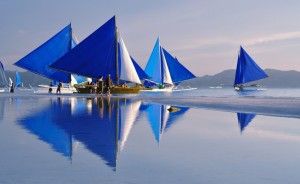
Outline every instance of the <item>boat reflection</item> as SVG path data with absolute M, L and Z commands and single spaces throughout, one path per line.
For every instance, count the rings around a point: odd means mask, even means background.
M 153 104 L 148 104 L 146 108 L 147 116 L 149 122 L 153 132 L 155 136 L 156 142 L 160 143 L 162 135 L 169 130 L 171 126 L 175 124 L 179 119 L 189 108 L 185 107 L 172 107 L 173 109 L 175 108 L 179 110 L 174 111 L 170 111 L 171 106 L 167 105 Z
M 244 130 L 254 118 L 257 115 L 255 114 L 241 113 L 237 113 L 238 122 L 240 127 L 240 132 L 243 132 Z
M 97 155 L 110 167 L 114 170 L 116 170 L 118 156 L 123 149 L 133 126 L 143 112 L 146 112 L 149 121 L 155 136 L 156 141 L 159 142 L 161 135 L 169 129 L 189 108 L 180 108 L 171 112 L 167 110 L 169 106 L 154 104 L 144 104 L 139 100 L 120 98 L 87 98 L 83 97 L 73 98 L 65 98 L 59 97 L 49 99 L 49 103 L 42 109 L 19 119 L 18 124 L 23 128 L 35 135 L 41 140 L 50 145 L 53 150 L 72 160 L 76 145 L 79 143 L 83 144 L 87 150 Z

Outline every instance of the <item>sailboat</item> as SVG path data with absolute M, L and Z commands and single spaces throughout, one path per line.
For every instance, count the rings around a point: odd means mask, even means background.
M 8 91 L 9 86 L 5 75 L 4 68 L 4 67 L 1 61 L 0 62 L 0 92 L 3 92 Z
M 116 18 L 114 16 L 80 43 L 72 50 L 50 66 L 52 68 L 66 72 L 72 73 L 98 80 L 97 79 L 102 75 L 105 79 L 109 74 L 116 85 L 110 90 L 112 94 L 127 94 L 138 93 L 141 88 L 140 86 L 141 82 L 133 61 L 131 58 L 116 26 Z M 81 85 L 76 85 L 75 87 L 79 93 L 88 93 L 91 91 L 87 88 L 95 86 Z M 119 82 L 130 82 L 139 85 L 130 87 L 118 87 Z
M 255 118 L 256 114 L 241 113 L 237 113 L 238 122 L 240 127 L 240 131 L 243 132 L 243 131 L 254 118 Z
M 25 91 L 29 92 L 33 92 L 33 89 L 32 88 L 28 88 L 24 87 L 22 80 L 21 82 L 21 77 L 18 71 L 16 71 L 15 86 L 15 90 Z
M 71 50 L 73 48 L 77 45 L 77 40 L 72 30 L 71 24 L 69 24 L 59 32 L 43 44 L 18 61 L 14 65 L 30 71 L 54 81 L 60 81 L 63 83 L 69 83 L 71 80 L 71 74 L 51 69 L 49 66 Z M 68 85 L 67 87 L 62 89 L 62 93 L 73 93 Z M 46 86 L 41 85 L 40 87 L 45 88 L 47 93 L 48 91 L 49 85 L 44 85 Z M 45 90 L 41 90 L 43 93 Z M 40 91 L 35 91 L 38 92 Z
M 259 88 L 256 88 L 261 86 L 257 85 L 253 85 L 245 87 L 244 84 L 247 83 L 259 80 L 265 78 L 269 77 L 268 76 L 255 62 L 242 47 L 240 47 L 240 51 L 238 57 L 235 79 L 234 84 L 234 89 L 237 90 L 241 90 L 245 89 L 249 90 L 253 89 L 257 90 Z
M 149 87 L 153 87 L 157 89 L 161 89 L 158 91 L 162 91 L 164 90 L 169 91 L 173 89 L 177 85 L 181 82 L 185 80 L 191 79 L 196 77 L 196 76 L 180 63 L 176 57 L 174 57 L 168 52 L 160 45 L 160 39 L 158 38 L 148 61 L 145 70 L 146 73 L 149 77 L 149 79 L 144 81 L 144 85 Z

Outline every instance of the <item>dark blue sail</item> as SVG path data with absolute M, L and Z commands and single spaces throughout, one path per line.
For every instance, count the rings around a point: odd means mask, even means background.
M 116 81 L 116 54 L 117 50 L 116 45 L 116 32 L 115 17 L 112 18 L 81 42 L 73 49 L 49 67 L 66 72 L 73 73 L 83 76 L 89 77 L 97 79 L 102 75 L 105 79 L 108 74 L 111 74 L 112 79 Z
M 15 65 L 50 79 L 58 81 L 60 80 L 65 83 L 70 82 L 70 74 L 63 72 L 51 69 L 47 66 L 49 66 L 71 50 L 72 46 L 72 35 L 71 24 L 68 25 L 58 33 L 36 49 L 15 63 Z
M 149 77 L 145 72 L 138 64 L 131 56 L 131 59 L 136 70 L 138 75 L 141 80 L 144 79 L 148 79 Z
M 172 80 L 174 83 L 178 83 L 182 81 L 194 78 L 196 78 L 196 76 L 192 73 L 178 61 L 178 59 L 173 57 L 172 55 L 163 48 L 162 48 L 168 65 Z
M 254 81 L 268 77 L 268 76 L 255 62 L 246 52 L 242 47 L 240 47 L 240 51 L 237 63 L 236 72 L 235 78 L 234 85 L 247 83 L 248 82 Z
M 245 128 L 253 119 L 256 115 L 257 114 L 251 114 L 241 113 L 237 113 L 238 121 L 238 122 L 240 126 L 240 131 L 242 132 Z

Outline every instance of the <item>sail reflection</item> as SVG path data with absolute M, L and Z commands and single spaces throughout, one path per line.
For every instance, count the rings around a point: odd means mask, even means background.
M 240 131 L 243 132 L 244 130 L 254 118 L 257 115 L 255 114 L 239 113 L 237 113 L 238 122 L 240 127 Z
M 87 150 L 97 155 L 110 167 L 114 170 L 116 170 L 118 155 L 123 150 L 132 128 L 144 111 L 145 111 L 155 136 L 156 141 L 159 142 L 162 134 L 166 132 L 189 108 L 180 108 L 180 110 L 172 112 L 168 111 L 169 106 L 154 104 L 144 104 L 139 100 L 120 98 L 63 98 L 59 97 L 49 99 L 49 102 L 40 110 L 19 119 L 18 124 L 23 128 L 35 135 L 44 142 L 50 145 L 53 150 L 72 160 L 76 145 L 79 143 L 83 144 Z
M 178 111 L 174 111 L 174 112 L 167 110 L 171 107 L 168 105 L 152 104 L 148 104 L 146 109 L 145 109 L 147 113 L 147 117 L 153 132 L 155 136 L 156 141 L 159 143 L 163 134 L 169 130 L 171 126 L 175 124 L 183 114 L 187 112 L 189 108 L 185 107 L 178 107 Z
M 99 156 L 105 161 L 107 165 L 111 167 L 115 170 L 117 161 L 118 153 L 123 149 L 128 136 L 137 116 L 141 102 L 122 99 L 98 98 L 72 98 L 68 99 L 59 98 L 55 99 L 51 99 L 49 105 L 43 109 L 19 120 L 18 123 L 24 128 L 28 130 L 33 134 L 37 135 L 39 139 L 51 145 L 52 149 L 71 159 L 73 152 L 74 142 L 78 141 L 85 145 L 88 150 Z

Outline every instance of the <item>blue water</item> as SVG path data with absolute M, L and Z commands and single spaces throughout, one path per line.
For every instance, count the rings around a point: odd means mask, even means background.
M 180 107 L 178 112 L 170 112 L 166 110 L 170 106 L 148 103 L 132 98 L 128 99 L 102 98 L 78 96 L 34 95 L 0 94 L 0 183 L 170 183 L 293 183 L 297 183 L 300 179 L 300 120 L 295 118 L 288 118 L 257 115 L 248 116 L 244 114 L 238 122 L 238 113 Z M 242 97 L 233 91 L 214 89 L 200 89 L 196 91 L 159 95 L 204 96 Z M 284 97 L 298 98 L 298 91 L 281 90 Z M 266 90 L 264 95 L 260 94 L 254 97 L 280 96 Z

